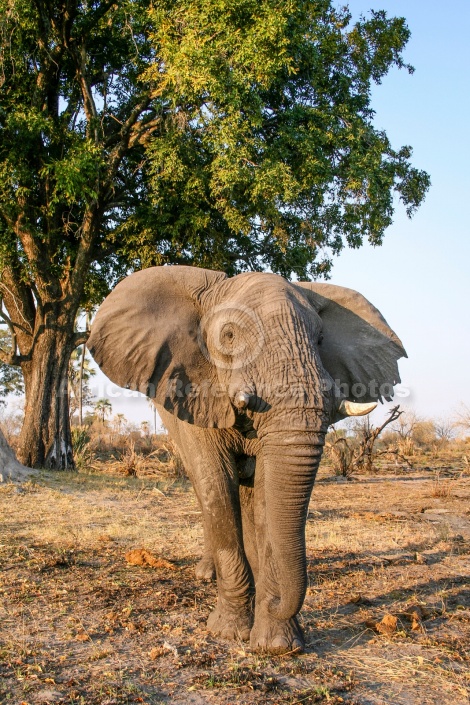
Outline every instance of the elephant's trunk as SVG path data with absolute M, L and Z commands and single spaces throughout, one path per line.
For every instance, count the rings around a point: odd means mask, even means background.
M 305 434 L 290 436 L 284 434 L 265 446 L 264 454 L 266 511 L 267 519 L 267 538 L 273 558 L 273 566 L 272 585 L 266 585 L 268 592 L 274 596 L 269 608 L 274 617 L 281 619 L 290 619 L 300 610 L 304 600 L 307 586 L 305 535 L 305 526 L 309 502 L 324 443 L 324 434 Z

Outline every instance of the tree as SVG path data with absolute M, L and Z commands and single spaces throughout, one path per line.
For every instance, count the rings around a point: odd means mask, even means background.
M 112 423 L 114 432 L 119 435 L 123 433 L 125 428 L 127 424 L 127 419 L 123 413 L 119 413 L 113 416 Z
M 454 423 L 450 419 L 441 417 L 435 420 L 433 426 L 434 424 L 435 435 L 438 441 L 445 443 L 450 442 L 454 438 L 455 434 L 455 428 Z
M 92 394 L 88 384 L 90 378 L 96 374 L 95 368 L 91 366 L 90 358 L 86 353 L 86 347 L 83 345 L 74 350 L 71 355 L 69 367 L 69 410 L 71 419 L 76 411 L 78 411 L 78 425 L 83 426 L 83 407 L 92 404 Z
M 454 423 L 454 427 L 458 429 L 460 428 L 464 431 L 470 431 L 470 407 L 462 403 L 459 412 L 456 413 Z
M 397 434 L 402 441 L 411 441 L 416 428 L 422 423 L 423 419 L 413 410 L 408 410 L 401 413 L 398 418 L 396 423 L 392 426 L 392 430 Z
M 403 413 L 397 405 L 389 410 L 388 416 L 380 427 L 372 426 L 369 415 L 362 421 L 356 423 L 353 430 L 355 435 L 353 439 L 347 437 L 342 430 L 336 429 L 327 437 L 325 445 L 326 452 L 332 463 L 336 474 L 347 477 L 357 470 L 362 470 L 369 473 L 373 470 L 374 457 L 391 454 L 402 457 L 397 450 L 387 449 L 379 452 L 375 450 L 376 441 L 388 425 L 397 421 Z
M 9 394 L 20 395 L 24 393 L 23 377 L 20 368 L 5 364 L 0 359 L 0 406 L 5 406 L 4 398 Z M 4 351 L 6 355 L 11 354 L 11 350 L 12 340 L 11 336 L 7 331 L 0 329 L 0 351 Z
M 150 424 L 148 421 L 144 421 L 140 423 L 141 435 L 148 438 L 150 435 Z
M 124 163 L 127 152 L 151 131 L 149 86 L 137 82 L 151 49 L 139 26 L 146 15 L 145 3 L 121 3 L 68 1 L 0 0 L 0 194 L 0 250 L 1 292 L 15 344 L 11 354 L 2 356 L 2 362 L 20 364 L 24 377 L 26 400 L 25 417 L 20 439 L 20 458 L 25 464 L 67 468 L 73 464 L 68 409 L 67 376 L 70 354 L 77 344 L 85 342 L 85 335 L 75 332 L 74 325 L 79 305 L 100 299 L 105 290 L 106 275 L 110 273 L 113 247 L 107 237 L 113 228 L 107 226 L 117 209 L 114 203 L 130 165 Z
M 103 398 L 96 401 L 94 405 L 95 414 L 103 425 L 105 422 L 105 418 L 112 413 L 112 405 L 108 399 Z
M 371 424 L 369 415 L 363 422 L 358 424 L 357 431 L 359 446 L 354 460 L 356 468 L 362 468 L 367 472 L 371 472 L 373 468 L 374 450 L 375 443 L 380 435 L 388 425 L 397 421 L 404 412 L 400 410 L 399 404 L 389 410 L 388 416 L 380 427 L 375 427 Z M 387 454 L 391 450 L 385 450 L 381 454 Z
M 420 419 L 415 422 L 413 426 L 410 441 L 413 445 L 418 447 L 421 450 L 425 450 L 431 447 L 436 442 L 436 430 L 435 423 L 429 419 Z M 410 450 L 413 448 L 410 444 Z
M 148 398 L 147 401 L 153 415 L 153 433 L 156 434 L 157 432 L 157 412 L 156 407 L 151 398 Z
M 26 465 L 62 468 L 73 466 L 66 380 L 70 354 L 87 336 L 74 328 L 79 306 L 96 304 L 116 281 L 130 270 L 163 263 L 190 263 L 234 272 L 267 267 L 286 276 L 308 277 L 328 273 L 332 259 L 346 244 L 357 248 L 365 237 L 379 245 L 393 214 L 393 194 L 397 192 L 410 215 L 424 198 L 430 178 L 410 165 L 411 148 L 393 149 L 384 132 L 374 129 L 369 89 L 394 65 L 406 68 L 401 53 L 410 35 L 404 20 L 377 11 L 353 24 L 347 9 L 335 10 L 329 0 L 302 3 L 282 0 L 205 0 L 113 1 L 103 0 L 0 0 L 0 292 L 8 314 L 6 321 L 13 334 L 13 349 L 0 354 L 2 362 L 21 366 L 27 399 L 18 455 Z

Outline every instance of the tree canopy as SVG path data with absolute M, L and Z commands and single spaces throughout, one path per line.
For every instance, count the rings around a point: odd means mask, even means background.
M 19 227 L 29 231 L 31 248 L 20 242 L 20 259 L 26 275 L 38 278 L 42 265 L 60 278 L 84 248 L 81 232 L 86 211 L 96 207 L 100 212 L 100 232 L 94 237 L 87 290 L 121 275 L 129 267 L 180 261 L 234 270 L 268 267 L 285 275 L 312 276 L 329 269 L 331 253 L 338 253 L 345 244 L 356 247 L 366 238 L 379 245 L 394 212 L 393 196 L 397 193 L 410 215 L 422 200 L 430 181 L 427 174 L 410 166 L 411 148 L 393 148 L 384 132 L 374 128 L 370 99 L 371 83 L 380 81 L 393 65 L 410 70 L 401 57 L 410 33 L 403 18 L 388 18 L 383 10 L 352 24 L 348 9 L 335 9 L 330 1 L 308 2 L 269 0 L 193 0 L 102 2 L 1 0 L 0 117 L 0 200 L 3 255 L 10 259 L 17 248 Z M 33 245 L 46 246 L 41 258 Z
M 370 84 L 379 82 L 393 65 L 412 71 L 401 56 L 410 34 L 403 18 L 387 18 L 385 11 L 376 12 L 352 25 L 348 9 L 336 10 L 329 0 L 318 2 L 270 2 L 213 0 L 195 4 L 183 0 L 155 5 L 151 12 L 153 26 L 151 38 L 161 60 L 152 62 L 144 75 L 159 86 L 163 101 L 172 108 L 173 117 L 163 134 L 157 133 L 148 146 L 150 202 L 149 223 L 157 211 L 172 256 L 230 271 L 268 267 L 288 277 L 294 274 L 302 278 L 328 273 L 332 257 L 346 245 L 358 247 L 365 238 L 378 245 L 394 214 L 394 195 L 398 195 L 410 216 L 422 200 L 430 182 L 427 174 L 410 166 L 411 147 L 393 148 L 384 132 L 374 128 Z M 162 248 L 163 259 L 170 254 Z
M 25 379 L 26 409 L 21 458 L 26 464 L 67 464 L 69 442 L 68 415 L 62 387 L 72 349 L 84 338 L 73 329 L 79 307 L 99 303 L 111 286 L 127 272 L 154 264 L 183 263 L 222 269 L 231 274 L 247 269 L 269 268 L 286 276 L 309 277 L 329 273 L 332 256 L 346 245 L 358 247 L 365 238 L 378 245 L 392 219 L 397 195 L 410 215 L 419 206 L 429 185 L 429 175 L 411 166 L 411 147 L 393 148 L 384 132 L 374 128 L 371 89 L 394 65 L 411 71 L 401 56 L 410 35 L 405 20 L 375 11 L 353 23 L 347 9 L 335 9 L 331 1 L 255 0 L 0 0 L 0 293 L 14 342 L 12 351 L 0 351 L 1 362 L 21 365 Z M 37 374 L 40 364 L 50 370 L 45 377 Z

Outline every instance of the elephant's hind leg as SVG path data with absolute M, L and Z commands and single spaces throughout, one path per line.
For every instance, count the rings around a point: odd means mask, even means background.
M 256 540 L 255 520 L 254 515 L 254 489 L 253 485 L 242 483 L 239 488 L 240 494 L 240 500 L 242 520 L 243 537 L 244 551 L 251 569 L 252 577 L 253 590 L 258 577 L 259 567 L 258 547 Z
M 202 557 L 195 566 L 195 575 L 198 580 L 210 581 L 216 579 L 216 573 L 212 550 L 212 544 L 210 532 L 210 528 L 208 526 L 203 514 L 202 520 L 204 539 L 204 548 Z M 201 500 L 197 494 L 199 504 L 202 512 L 203 510 Z M 195 486 L 194 481 L 192 486 Z
M 195 568 L 195 575 L 198 580 L 207 581 L 211 581 L 215 579 L 216 573 L 214 561 L 211 552 L 207 551 L 206 547 L 203 555 L 196 565 Z

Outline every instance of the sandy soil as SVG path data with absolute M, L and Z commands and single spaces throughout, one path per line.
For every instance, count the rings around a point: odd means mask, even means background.
M 339 482 L 324 469 L 314 490 L 307 527 L 309 589 L 301 615 L 307 641 L 307 653 L 273 658 L 251 652 L 246 644 L 214 639 L 204 626 L 216 598 L 215 584 L 195 581 L 193 569 L 203 543 L 198 510 L 191 488 L 183 481 L 163 481 L 81 474 L 41 474 L 36 484 L 0 486 L 0 703 L 57 703 L 109 705 L 128 703 L 291 703 L 407 704 L 464 705 L 470 701 L 470 478 L 456 474 L 437 483 L 433 473 L 425 471 L 357 478 L 350 482 Z M 139 547 L 166 561 L 153 568 L 127 564 L 126 552 Z

